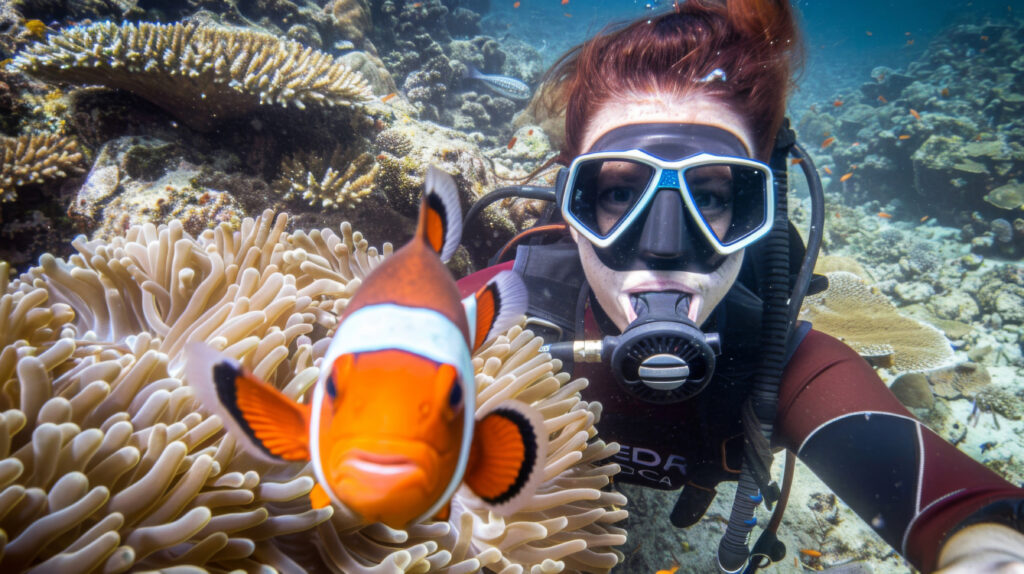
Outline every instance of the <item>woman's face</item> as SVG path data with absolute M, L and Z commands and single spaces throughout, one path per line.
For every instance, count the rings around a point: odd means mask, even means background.
M 703 323 L 732 286 L 742 263 L 743 251 L 732 254 L 712 273 L 706 274 L 682 271 L 644 270 L 616 271 L 605 266 L 598 257 L 591 243 L 570 228 L 573 239 L 577 242 L 584 272 L 600 306 L 621 331 L 637 317 L 629 298 L 630 293 L 657 291 L 678 291 L 692 294 L 688 316 L 697 326 Z M 667 122 L 703 124 L 725 129 L 737 136 L 750 151 L 753 138 L 742 117 L 726 105 L 707 96 L 691 96 L 684 98 L 652 92 L 643 96 L 610 103 L 599 109 L 592 117 L 584 133 L 581 149 L 589 151 L 598 138 L 612 129 L 629 124 Z M 617 202 L 628 200 L 611 193 L 599 199 L 599 227 L 610 226 L 616 216 Z M 630 175 L 625 164 L 620 172 L 601 174 L 602 179 L 607 175 L 609 182 L 628 179 Z M 728 227 L 727 213 L 717 221 L 709 220 L 713 227 Z M 714 190 L 709 190 L 709 202 L 715 199 Z M 608 185 L 611 191 L 621 186 Z

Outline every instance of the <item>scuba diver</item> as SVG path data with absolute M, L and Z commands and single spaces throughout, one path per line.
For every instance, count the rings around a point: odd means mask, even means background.
M 786 552 L 774 535 L 775 516 L 751 550 L 747 545 L 757 504 L 783 506 L 785 498 L 770 474 L 773 449 L 795 454 L 897 551 L 923 572 L 1024 572 L 1024 489 L 1018 489 L 929 430 L 903 407 L 864 359 L 843 343 L 795 319 L 804 293 L 825 288 L 811 273 L 820 243 L 824 207 L 815 171 L 784 117 L 792 73 L 803 53 L 789 0 L 688 0 L 667 13 L 602 32 L 563 56 L 551 69 L 539 98 L 565 114 L 565 138 L 555 190 L 523 186 L 512 194 L 553 200 L 549 219 L 522 235 L 513 260 L 496 264 L 460 280 L 462 293 L 472 292 L 501 270 L 514 269 L 531 293 L 527 324 L 574 376 L 590 379 L 583 398 L 604 405 L 598 428 L 604 441 L 621 443 L 616 481 L 681 492 L 669 519 L 678 528 L 696 524 L 711 502 L 720 480 L 739 481 L 728 525 L 717 552 L 722 572 L 754 572 Z M 787 166 L 790 157 L 800 158 L 812 190 L 814 216 L 806 248 L 787 218 Z

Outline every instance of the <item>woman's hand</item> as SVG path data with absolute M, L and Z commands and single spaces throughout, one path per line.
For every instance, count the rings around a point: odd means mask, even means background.
M 1024 574 L 1024 535 L 1003 525 L 991 523 L 983 523 L 970 526 L 956 533 L 942 548 L 938 564 L 940 568 L 933 574 Z

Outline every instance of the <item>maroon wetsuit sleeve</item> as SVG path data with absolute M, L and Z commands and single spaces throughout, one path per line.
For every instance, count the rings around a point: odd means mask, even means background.
M 978 510 L 996 501 L 1024 498 L 1024 492 L 960 451 L 915 419 L 898 401 L 867 363 L 842 342 L 822 333 L 811 331 L 800 345 L 784 372 L 779 401 L 776 442 L 792 451 L 885 540 L 924 573 L 934 571 L 941 546 L 958 525 Z
M 486 284 L 489 280 L 502 271 L 512 269 L 515 261 L 510 261 L 486 268 L 468 275 L 457 281 L 458 288 L 462 297 L 466 297 L 470 294 L 474 293 Z

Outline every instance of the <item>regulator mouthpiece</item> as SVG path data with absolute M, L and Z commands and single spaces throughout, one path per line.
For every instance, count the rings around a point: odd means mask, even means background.
M 705 334 L 687 317 L 692 295 L 685 293 L 669 291 L 641 293 L 630 296 L 637 317 L 620 336 L 604 338 L 604 352 L 610 354 L 610 361 L 613 371 L 628 392 L 645 401 L 657 403 L 671 403 L 689 399 L 704 389 L 711 379 L 715 365 L 715 356 L 721 351 L 718 333 Z

